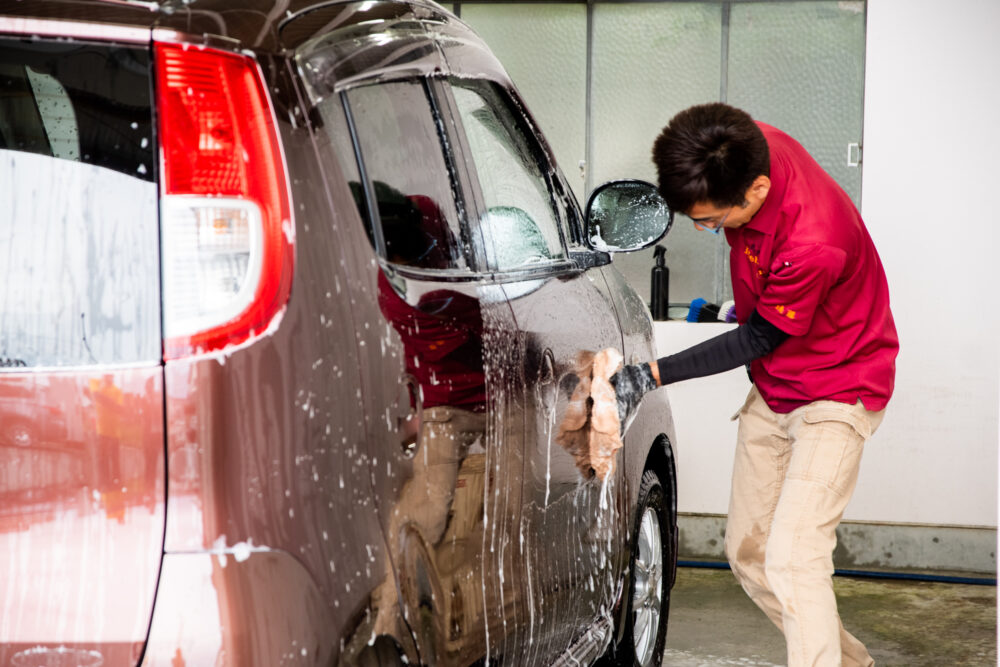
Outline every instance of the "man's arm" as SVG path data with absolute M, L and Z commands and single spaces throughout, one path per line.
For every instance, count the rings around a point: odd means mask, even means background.
M 789 334 L 774 325 L 754 310 L 746 323 L 732 330 L 675 354 L 656 360 L 658 386 L 684 380 L 716 374 L 737 368 L 769 354 L 788 338 Z
M 675 354 L 644 364 L 624 367 L 610 379 L 615 388 L 619 414 L 622 423 L 635 408 L 645 393 L 657 387 L 684 380 L 716 374 L 737 368 L 771 353 L 790 335 L 774 325 L 754 310 L 747 322 L 732 330 Z

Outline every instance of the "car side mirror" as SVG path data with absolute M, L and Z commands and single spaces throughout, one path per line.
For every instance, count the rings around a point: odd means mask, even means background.
M 638 180 L 616 180 L 603 184 L 593 192 L 588 203 L 586 212 L 587 244 L 595 250 L 606 252 L 631 252 L 653 245 L 665 235 L 672 225 L 673 214 L 653 184 Z

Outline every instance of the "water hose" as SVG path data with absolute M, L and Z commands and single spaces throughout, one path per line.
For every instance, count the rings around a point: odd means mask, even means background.
M 986 577 L 970 577 L 896 572 L 887 572 L 847 569 L 835 569 L 834 574 L 838 576 L 878 579 L 940 583 L 993 586 L 997 586 L 997 579 Z M 730 570 L 730 566 L 727 562 L 709 561 L 698 561 L 678 560 L 677 567 Z

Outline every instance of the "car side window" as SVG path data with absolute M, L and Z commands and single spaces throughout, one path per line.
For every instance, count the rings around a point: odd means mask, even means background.
M 480 225 L 490 265 L 499 271 L 515 270 L 563 259 L 566 255 L 560 230 L 559 218 L 549 181 L 540 164 L 543 155 L 540 148 L 511 110 L 509 99 L 496 85 L 486 81 L 451 79 L 450 83 L 479 181 L 485 208 Z
M 379 218 L 376 245 L 389 262 L 424 269 L 469 271 L 469 245 L 464 241 L 458 209 L 455 180 L 445 156 L 428 89 L 423 81 L 401 81 L 364 86 L 347 91 L 346 99 L 356 136 L 369 197 L 374 201 Z M 352 188 L 362 188 L 361 184 L 351 183 Z

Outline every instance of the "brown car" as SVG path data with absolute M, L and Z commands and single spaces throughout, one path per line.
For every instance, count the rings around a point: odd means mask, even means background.
M 624 447 L 597 465 L 566 438 L 573 405 L 585 406 L 593 353 L 614 348 L 627 362 L 655 358 L 648 310 L 611 263 L 610 251 L 644 248 L 665 233 L 672 218 L 650 184 L 616 181 L 596 190 L 584 216 L 506 73 L 479 38 L 451 13 L 430 2 L 32 0 L 0 4 L 0 666 L 85 665 L 209 666 L 545 664 L 603 660 L 648 666 L 661 660 L 676 555 L 672 420 L 664 391 L 650 394 L 623 426 Z

